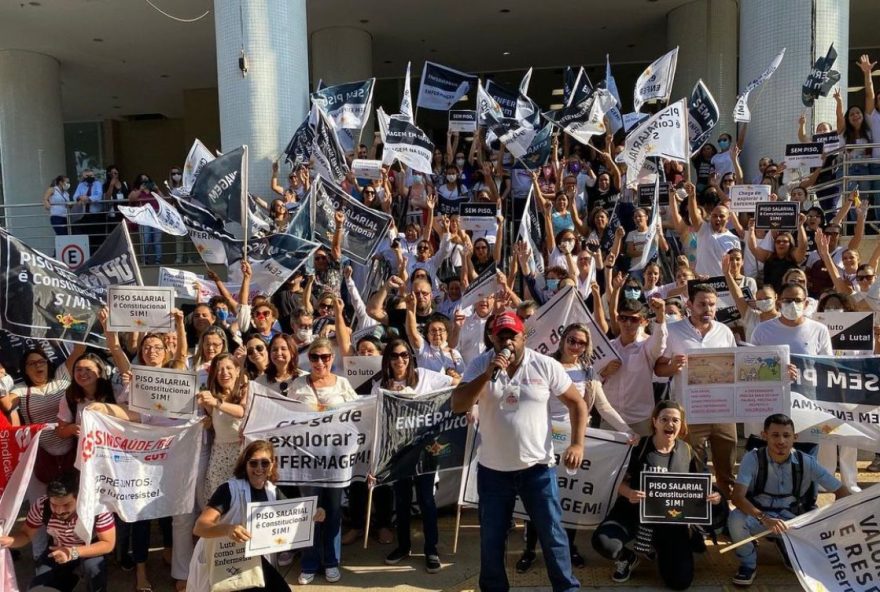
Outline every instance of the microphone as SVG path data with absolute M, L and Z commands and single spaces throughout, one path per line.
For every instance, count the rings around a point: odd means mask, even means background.
M 498 354 L 503 356 L 509 360 L 514 353 L 508 348 L 506 347 Z M 491 382 L 496 382 L 502 369 L 499 367 L 495 367 L 492 374 L 491 378 Z

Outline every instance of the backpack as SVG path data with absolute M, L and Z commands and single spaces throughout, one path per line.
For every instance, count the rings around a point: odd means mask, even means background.
M 768 474 L 768 456 L 766 452 L 766 447 L 756 448 L 758 464 L 758 469 L 752 489 L 748 493 L 747 498 L 754 505 L 763 511 L 771 509 L 758 504 L 754 499 L 761 494 L 776 498 L 794 497 L 795 501 L 786 508 L 793 514 L 800 515 L 817 507 L 817 490 L 814 484 L 809 487 L 802 493 L 803 478 L 805 457 L 804 453 L 796 449 L 792 451 L 796 456 L 797 462 L 791 462 L 792 480 L 792 488 L 790 494 L 770 494 L 765 491 Z

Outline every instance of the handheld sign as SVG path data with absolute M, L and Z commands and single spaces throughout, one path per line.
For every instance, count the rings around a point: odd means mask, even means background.
M 197 373 L 171 369 L 131 365 L 132 381 L 130 387 L 129 408 L 148 414 L 172 418 L 182 418 L 187 419 L 195 417 L 197 412 L 196 396 L 198 389 Z
M 449 110 L 448 129 L 451 132 L 475 132 L 477 123 L 476 111 L 470 110 Z
M 829 132 L 818 134 L 814 134 L 811 140 L 815 143 L 821 143 L 823 147 L 823 153 L 831 152 L 838 149 L 840 144 L 840 137 L 836 131 Z
M 785 152 L 785 163 L 788 168 L 808 168 L 821 167 L 823 163 L 823 143 L 813 142 L 815 143 L 791 144 L 786 145 Z
M 459 221 L 462 228 L 467 231 L 497 231 L 497 227 L 495 217 L 497 213 L 497 207 L 495 203 L 481 202 L 465 202 L 459 204 Z
M 353 175 L 358 178 L 362 178 L 374 180 L 382 180 L 382 161 L 379 160 L 356 159 L 352 161 L 351 170 Z
M 245 557 L 251 557 L 265 555 L 293 549 L 311 546 L 314 536 L 314 517 L 317 507 L 317 496 L 267 502 L 252 502 L 247 505 L 247 528 L 251 538 L 246 542 Z
M 734 185 L 730 190 L 729 196 L 731 200 L 730 207 L 731 211 L 736 212 L 753 212 L 757 203 L 762 202 L 769 201 L 770 193 L 770 185 Z
M 638 184 L 638 207 L 645 208 L 649 208 L 653 207 L 653 202 L 655 186 L 654 183 Z M 659 183 L 658 206 L 669 206 L 669 201 L 671 183 Z
M 794 231 L 798 228 L 799 206 L 798 202 L 777 202 L 763 202 L 755 204 L 755 229 L 775 230 Z
M 679 473 L 659 473 L 643 471 L 641 475 L 641 490 L 646 494 L 640 503 L 640 521 L 644 523 L 669 524 L 688 524 L 711 525 L 711 507 L 707 498 L 711 491 L 711 474 Z
M 363 384 L 371 380 L 381 369 L 382 356 L 346 356 L 343 359 L 343 366 L 346 378 L 348 379 L 352 387 L 356 389 Z
M 204 276 L 185 270 L 164 267 L 160 267 L 157 284 L 161 287 L 170 287 L 174 289 L 176 298 L 193 300 L 197 299 L 202 291 L 202 280 L 204 280 Z
M 107 330 L 119 332 L 152 331 L 171 331 L 174 327 L 174 321 L 171 315 L 174 305 L 175 288 L 167 287 L 110 286 L 108 290 L 107 303 L 109 311 Z
M 813 314 L 813 319 L 825 325 L 828 329 L 831 336 L 833 350 L 852 350 L 873 351 L 874 346 L 873 327 L 873 312 L 822 312 Z

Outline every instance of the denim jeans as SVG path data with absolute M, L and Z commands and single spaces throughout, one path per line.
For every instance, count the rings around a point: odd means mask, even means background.
M 561 511 L 556 473 L 554 468 L 539 464 L 526 469 L 515 471 L 496 471 L 479 465 L 477 479 L 480 502 L 479 506 L 481 558 L 480 589 L 484 592 L 506 592 L 509 588 L 509 583 L 505 570 L 505 560 L 507 536 L 517 495 L 521 499 L 531 521 L 536 525 L 544 556 L 549 578 L 554 592 L 560 592 L 579 589 L 579 583 L 572 574 L 567 535 L 561 525 Z
M 315 524 L 314 541 L 313 545 L 304 549 L 301 564 L 301 572 L 315 574 L 320 570 L 339 566 L 341 554 L 341 505 L 343 489 L 302 486 L 300 489 L 302 496 L 318 496 L 318 507 L 323 508 L 326 515 L 323 522 Z
M 70 592 L 75 588 L 80 576 L 86 580 L 86 589 L 90 592 L 107 592 L 107 568 L 105 556 L 94 557 L 72 561 L 60 565 L 44 554 L 40 559 L 35 567 L 36 574 L 30 584 L 30 588 L 38 586 L 45 586 L 56 589 L 62 592 Z
M 744 513 L 738 509 L 733 509 L 728 518 L 728 527 L 731 539 L 734 543 L 744 540 L 753 535 L 767 530 L 757 519 Z M 752 542 L 736 548 L 735 552 L 742 566 L 755 569 L 757 561 L 756 543 Z M 794 514 L 784 510 L 778 511 L 768 511 L 764 513 L 769 517 L 780 518 L 787 520 L 793 518 Z
M 415 483 L 417 500 L 422 517 L 424 540 L 424 555 L 436 555 L 439 536 L 438 527 L 438 516 L 434 493 L 435 473 L 430 473 L 400 480 L 394 483 L 395 505 L 397 520 L 397 535 L 399 549 L 411 550 L 410 524 L 413 484 Z
M 50 223 L 54 230 L 56 235 L 67 235 L 69 234 L 66 217 L 62 216 L 50 216 Z
M 159 264 L 162 256 L 162 232 L 158 229 L 141 224 L 140 229 L 142 245 L 142 256 L 144 264 Z

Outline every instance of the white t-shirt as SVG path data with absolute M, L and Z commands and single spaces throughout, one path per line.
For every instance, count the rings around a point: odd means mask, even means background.
M 420 367 L 416 368 L 417 378 L 417 384 L 413 387 L 406 386 L 396 393 L 398 394 L 419 396 L 452 386 L 452 379 L 450 376 Z M 374 380 L 371 395 L 378 395 L 381 388 L 378 380 Z
M 718 153 L 711 158 L 711 163 L 714 168 L 718 179 L 720 180 L 725 174 L 734 172 L 734 167 L 729 150 Z
M 553 465 L 555 461 L 548 402 L 551 396 L 561 396 L 573 383 L 560 363 L 552 358 L 526 348 L 522 362 L 512 378 L 502 371 L 496 381 L 487 383 L 478 400 L 479 406 L 481 439 L 479 463 L 487 468 L 499 471 L 517 471 L 539 464 Z M 484 372 L 495 355 L 494 350 L 489 350 L 471 362 L 463 376 L 463 382 L 472 381 Z M 502 407 L 502 402 L 509 395 L 518 395 L 516 405 Z
M 441 373 L 445 373 L 446 369 L 452 369 L 459 373 L 463 372 L 465 365 L 461 354 L 455 349 L 449 349 L 447 352 L 442 349 L 433 347 L 423 337 L 422 345 L 417 354 L 418 367 Z
M 650 229 L 643 232 L 636 230 L 630 231 L 626 236 L 624 241 L 627 245 L 633 243 L 636 249 L 636 255 L 633 257 L 639 257 L 647 246 L 648 238 L 650 233 Z
M 826 326 L 810 319 L 806 319 L 799 325 L 792 327 L 783 324 L 778 317 L 758 324 L 752 334 L 752 345 L 788 345 L 792 354 L 797 354 L 815 356 L 834 356 L 831 344 L 830 334 Z
M 686 354 L 690 349 L 736 347 L 736 342 L 732 332 L 728 327 L 714 320 L 710 329 L 704 337 L 688 319 L 668 324 L 668 332 L 666 348 L 661 357 L 672 359 L 675 355 Z M 673 400 L 681 401 L 683 383 L 681 372 L 673 376 L 670 393 Z
M 740 248 L 740 241 L 738 237 L 726 229 L 719 233 L 713 231 L 710 222 L 704 222 L 697 233 L 697 245 L 695 271 L 697 275 L 705 275 L 711 277 L 722 275 L 721 262 L 722 257 L 730 250 L 734 248 Z
M 356 400 L 358 396 L 347 379 L 336 375 L 336 382 L 333 386 L 312 388 L 308 376 L 303 376 L 296 379 L 292 384 L 288 392 L 288 398 L 309 405 L 319 410 L 332 409 L 350 401 Z

